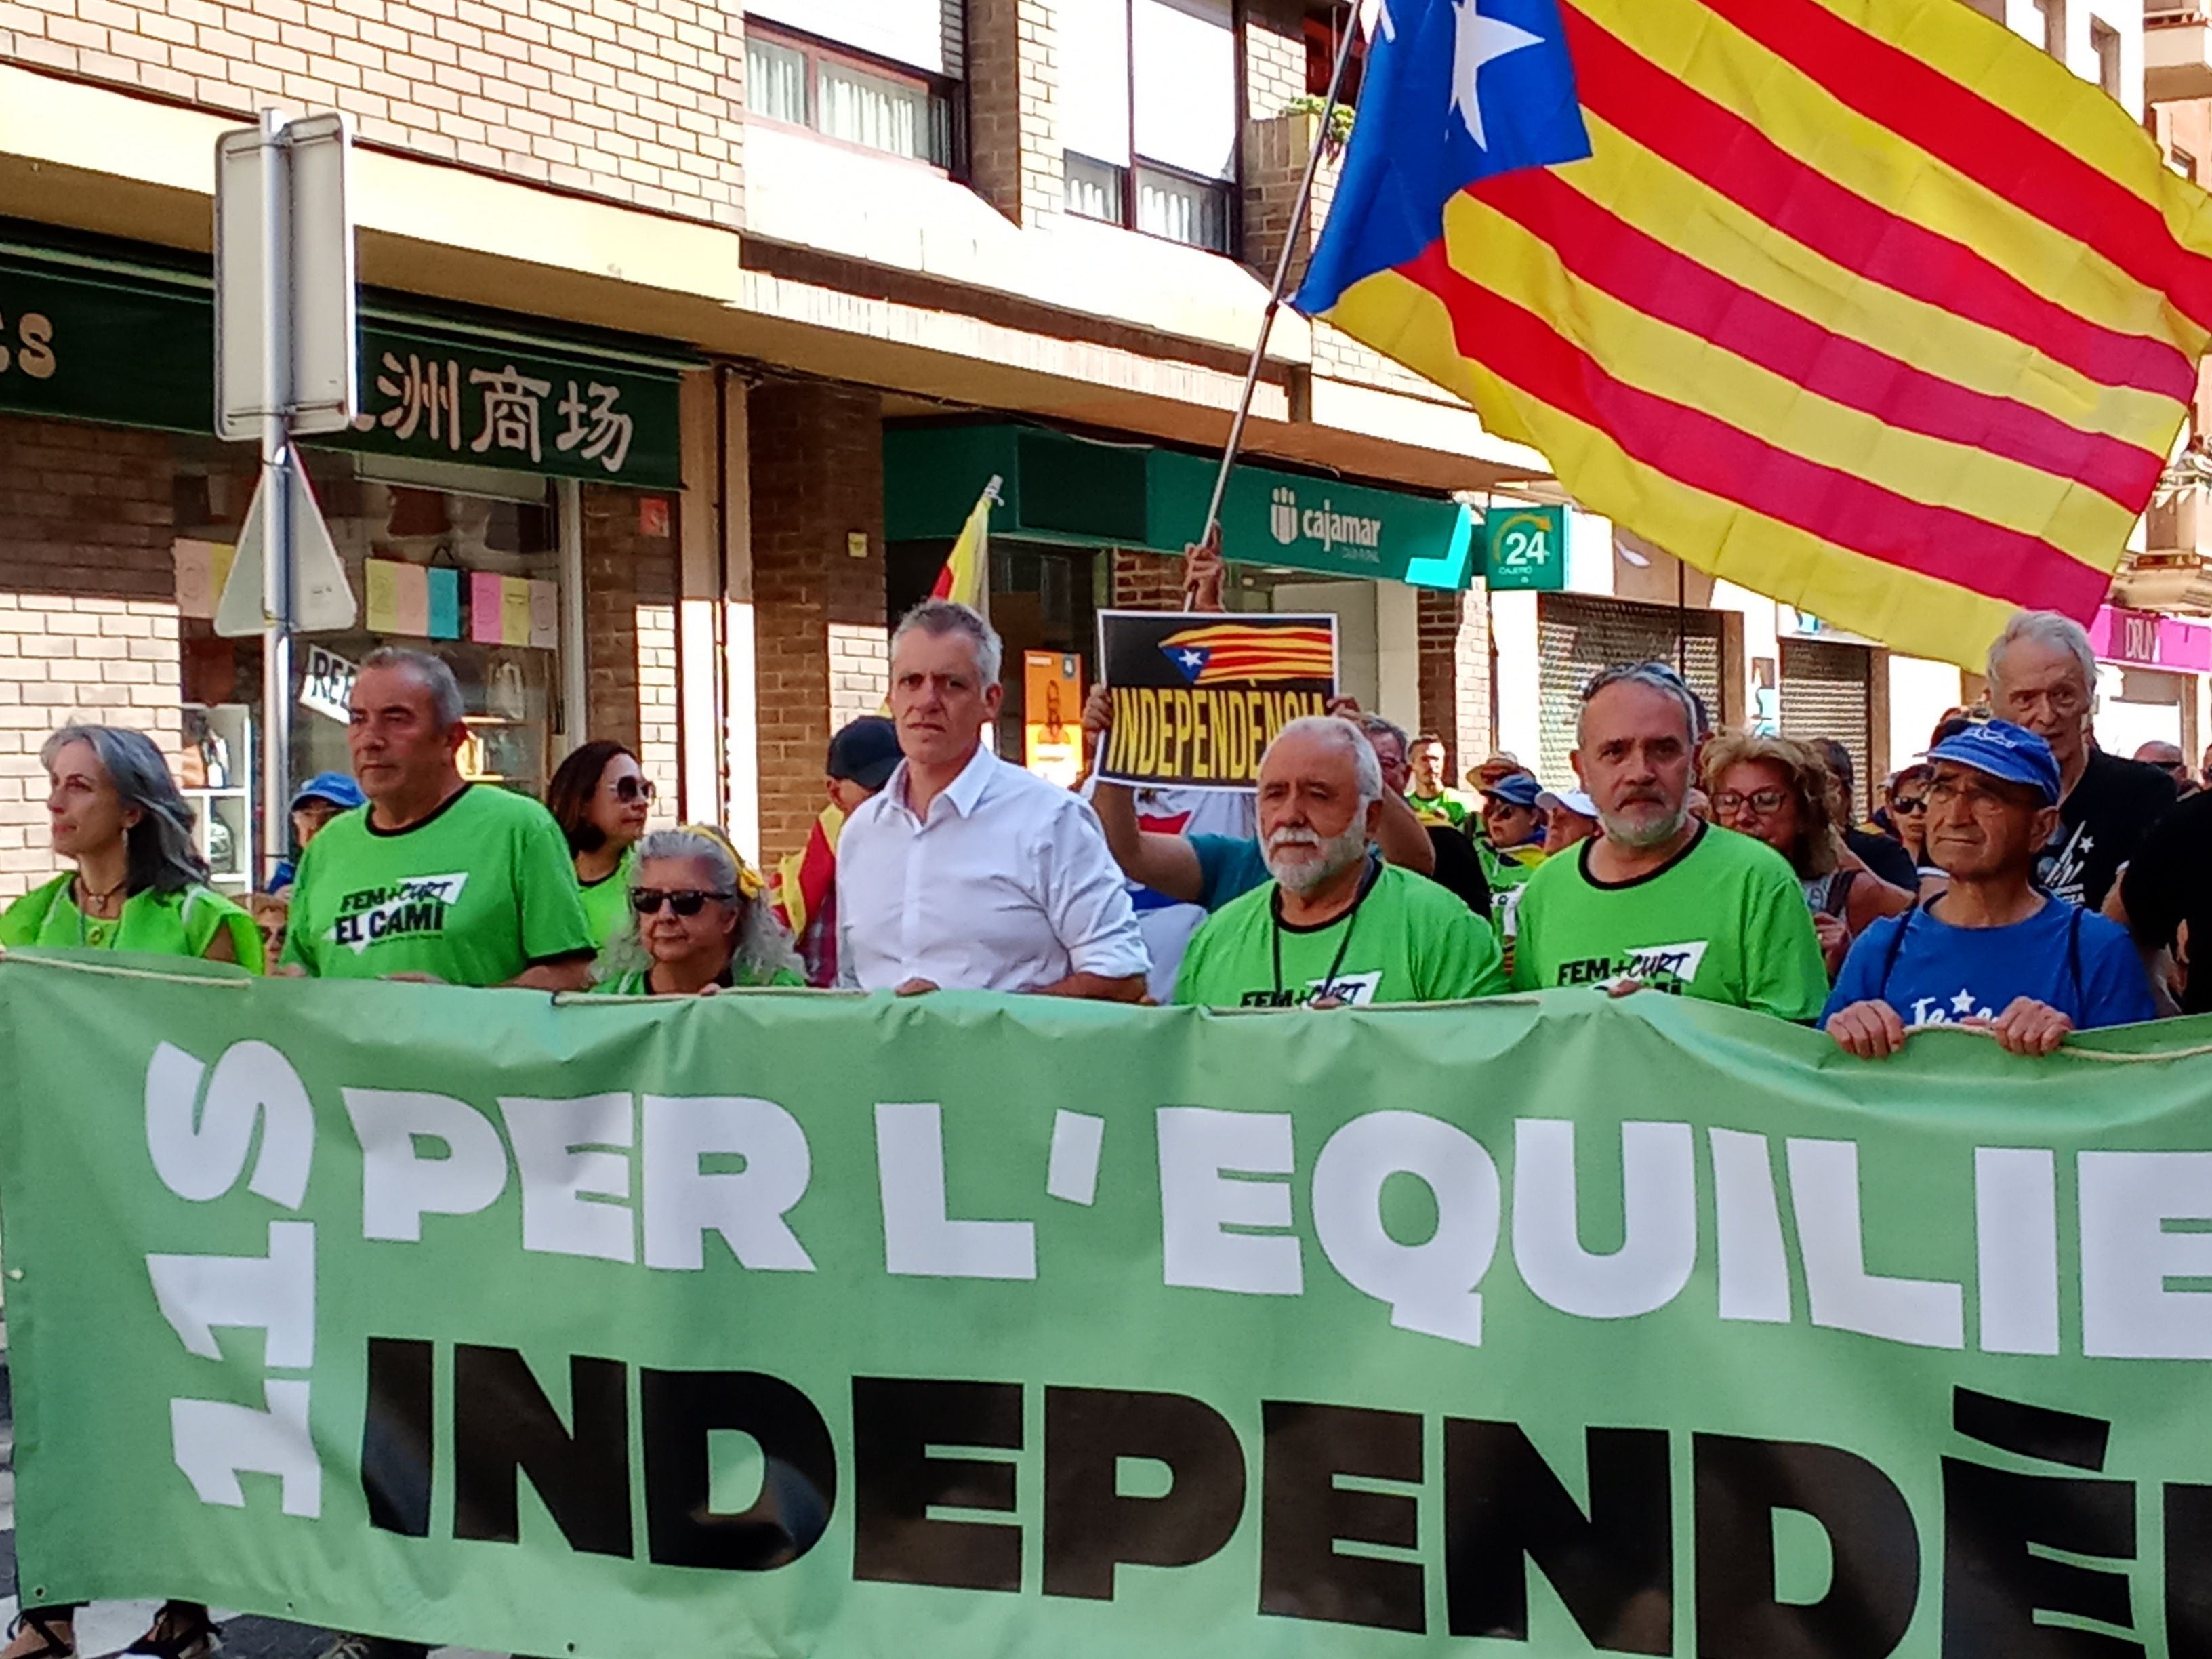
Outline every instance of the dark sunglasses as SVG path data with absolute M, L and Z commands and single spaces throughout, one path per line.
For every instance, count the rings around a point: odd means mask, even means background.
M 1927 804 L 1924 798 L 1911 797 L 1899 797 L 1890 804 L 1893 811 L 1911 815 L 1924 814 L 1927 810 Z
M 692 890 L 669 891 L 655 890 L 633 890 L 629 895 L 632 908 L 641 916 L 657 914 L 665 901 L 676 916 L 688 918 L 697 915 L 709 901 L 728 903 L 731 896 L 724 892 Z
M 655 797 L 655 788 L 651 781 L 634 775 L 627 775 L 616 780 L 611 787 L 618 801 L 628 802 L 641 799 L 651 802 Z

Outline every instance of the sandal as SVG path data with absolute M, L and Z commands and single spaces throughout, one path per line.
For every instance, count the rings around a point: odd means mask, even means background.
M 149 1656 L 152 1659 L 211 1659 L 220 1650 L 220 1628 L 210 1620 L 206 1607 L 200 1604 L 171 1601 L 163 1605 L 150 1630 L 124 1651 L 126 1656 Z
M 12 1644 L 27 1625 L 44 1645 L 19 1656 L 17 1659 L 77 1659 L 73 1637 L 74 1607 L 64 1607 L 25 1608 L 8 1626 L 8 1640 Z M 70 1635 L 62 1634 L 64 1626 L 73 1626 Z

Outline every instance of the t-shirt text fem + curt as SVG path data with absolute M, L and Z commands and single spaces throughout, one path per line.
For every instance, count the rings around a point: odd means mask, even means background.
M 471 784 L 418 823 L 398 831 L 378 830 L 368 823 L 369 806 L 344 812 L 325 826 L 302 854 L 289 916 L 285 959 L 318 977 L 362 979 L 420 972 L 458 986 L 486 987 L 507 984 L 533 964 L 591 952 L 593 948 L 566 841 L 551 815 L 535 800 L 495 787 Z
M 1778 853 L 1751 837 L 1702 824 L 1687 846 L 1661 868 L 1622 883 L 1605 883 L 1591 877 L 1588 865 L 1596 841 L 1546 861 L 1531 874 L 1519 898 L 1514 982 L 1516 989 L 1609 986 L 1626 977 L 1649 987 L 1807 1023 L 1818 1018 L 1829 991 L 1824 961 L 1797 877 Z

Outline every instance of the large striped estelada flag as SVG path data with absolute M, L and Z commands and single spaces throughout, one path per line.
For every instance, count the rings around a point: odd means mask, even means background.
M 1542 450 L 1574 498 L 1697 567 L 1910 653 L 1972 665 L 2016 606 L 2093 616 L 2179 432 L 2212 327 L 2212 199 L 2166 169 L 2151 140 L 2114 101 L 1960 0 L 1382 0 L 1351 149 L 1325 233 L 1296 304 L 1470 400 L 1492 430 Z

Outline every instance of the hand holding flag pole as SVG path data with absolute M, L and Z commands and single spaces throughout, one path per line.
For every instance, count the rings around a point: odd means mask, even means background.
M 1228 477 L 1237 455 L 1275 318 L 1283 304 L 1298 231 L 1309 210 L 1318 167 L 1326 146 L 1353 40 L 1363 27 L 1371 32 L 1378 24 L 1385 34 L 1391 29 L 1388 0 L 1361 0 L 1357 24 L 1349 17 L 1338 45 L 1319 125 L 1321 138 L 1310 150 L 1274 269 L 1270 291 L 1216 478 L 1205 523 L 1197 545 L 1218 547 L 1219 516 Z

